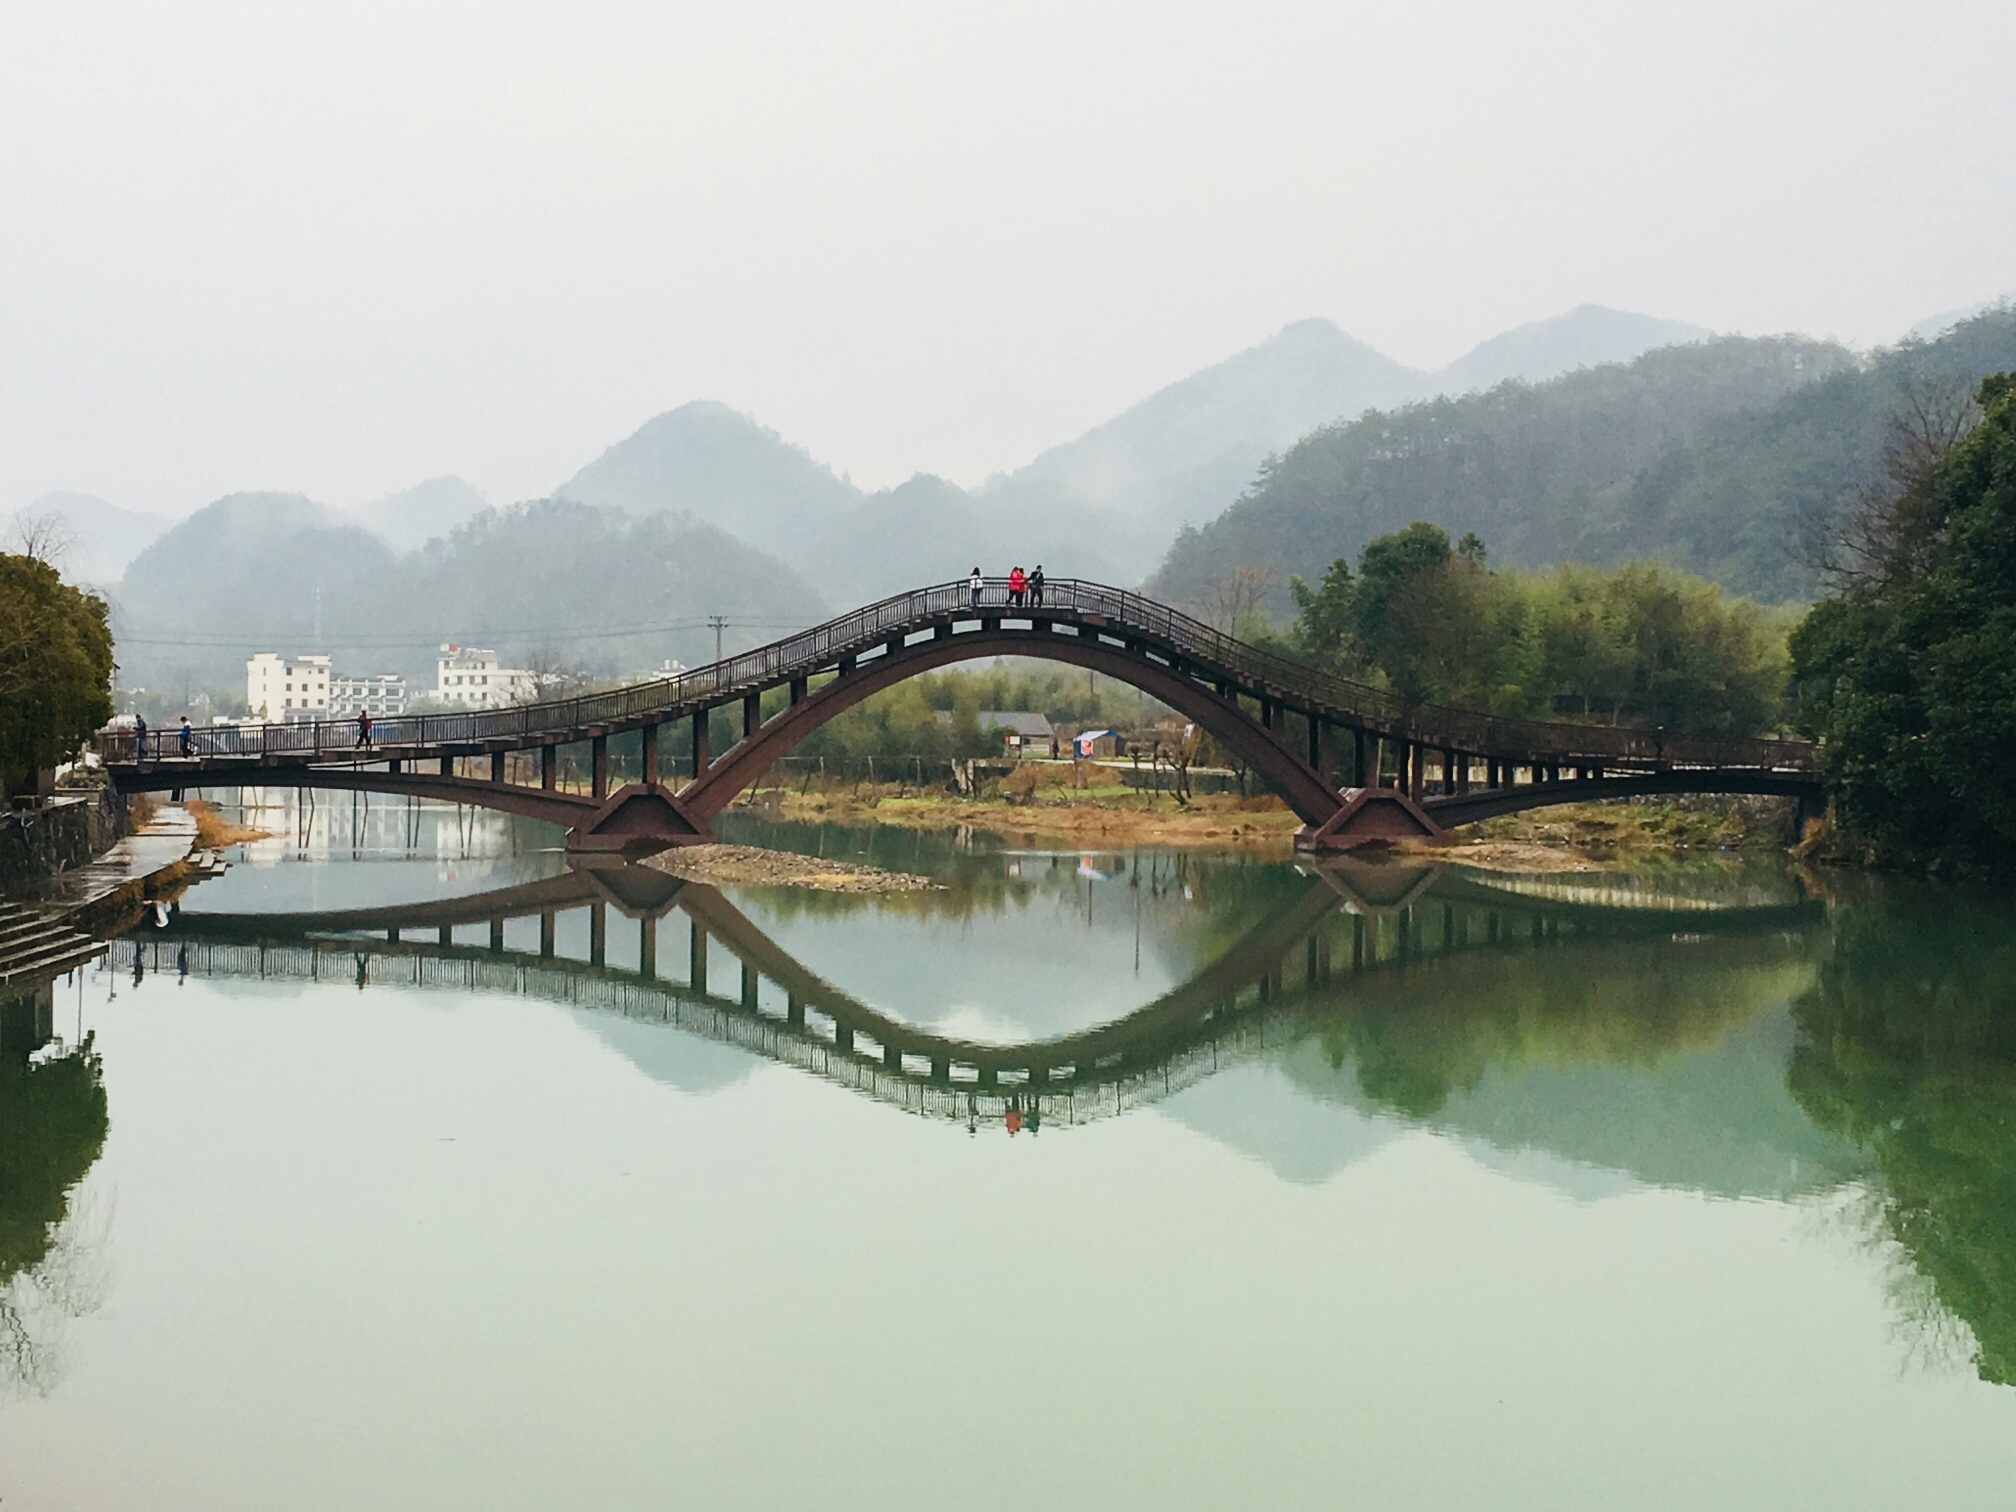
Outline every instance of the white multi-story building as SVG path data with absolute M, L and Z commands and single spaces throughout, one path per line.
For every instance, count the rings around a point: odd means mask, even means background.
M 292 722 L 330 717 L 330 656 L 318 653 L 300 654 L 290 660 L 273 653 L 258 653 L 247 661 L 247 704 L 254 717 L 273 722 Z
M 329 718 L 354 718 L 359 712 L 368 711 L 374 719 L 396 717 L 404 713 L 409 697 L 407 680 L 391 673 L 368 677 L 356 677 L 337 674 L 331 676 L 329 686 Z
M 444 643 L 437 659 L 437 681 L 434 697 L 447 703 L 472 707 L 500 707 L 536 698 L 537 677 L 530 670 L 499 667 L 495 651 Z

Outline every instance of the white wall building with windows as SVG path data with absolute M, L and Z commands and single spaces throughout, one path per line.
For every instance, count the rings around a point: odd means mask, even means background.
M 406 678 L 392 674 L 363 677 L 334 674 L 329 683 L 329 718 L 353 718 L 360 712 L 368 711 L 374 719 L 397 717 L 405 712 L 409 696 Z
M 248 660 L 246 702 L 254 717 L 271 722 L 292 722 L 330 717 L 330 655 L 317 653 L 302 654 L 290 659 L 262 651 Z
M 537 677 L 531 670 L 500 667 L 494 650 L 449 644 L 442 644 L 437 662 L 437 682 L 433 697 L 447 704 L 492 709 L 536 698 Z

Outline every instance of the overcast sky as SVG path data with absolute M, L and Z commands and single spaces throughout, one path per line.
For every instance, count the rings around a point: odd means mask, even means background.
M 0 6 L 0 510 L 61 487 L 179 514 L 235 489 L 276 487 L 352 504 L 446 471 L 462 473 L 501 501 L 542 494 L 651 415 L 698 397 L 745 409 L 866 485 L 929 470 L 972 483 L 1301 317 L 1320 315 L 1406 362 L 1439 365 L 1497 330 L 1590 301 L 1751 333 L 1795 329 L 1879 344 L 1926 316 L 2016 287 L 2016 168 L 2008 150 L 2016 4 L 1996 3 L 1265 4 L 853 5 L 206 3 Z

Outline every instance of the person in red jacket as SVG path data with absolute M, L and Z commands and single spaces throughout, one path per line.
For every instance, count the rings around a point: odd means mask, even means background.
M 1008 602 L 1011 607 L 1020 608 L 1024 603 L 1027 581 L 1023 570 L 1019 565 L 1012 568 L 1008 578 Z

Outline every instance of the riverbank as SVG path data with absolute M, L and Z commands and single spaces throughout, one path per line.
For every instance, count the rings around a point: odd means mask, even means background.
M 974 829 L 1022 840 L 1092 848 L 1159 846 L 1228 850 L 1270 858 L 1290 856 L 1300 820 L 1275 796 L 1200 795 L 1181 808 L 1166 796 L 1123 789 L 1040 789 L 1024 799 L 966 797 L 891 787 L 834 792 L 765 791 L 752 807 L 767 817 L 790 821 L 926 829 Z M 1586 872 L 1638 857 L 1667 853 L 1785 850 L 1795 839 L 1790 801 L 1770 798 L 1703 797 L 1561 805 L 1459 827 L 1449 847 L 1419 847 L 1419 855 L 1510 872 Z

